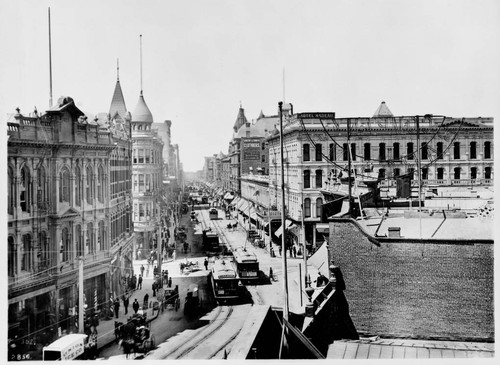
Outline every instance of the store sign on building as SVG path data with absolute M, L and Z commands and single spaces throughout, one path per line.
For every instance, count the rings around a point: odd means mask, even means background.
M 298 113 L 297 116 L 298 118 L 305 119 L 335 119 L 335 113 L 323 113 L 320 112 L 316 113 Z
M 244 151 L 244 160 L 259 160 L 260 158 L 260 150 L 256 149 L 258 150 L 254 150 Z
M 277 210 L 270 210 L 269 213 L 269 217 L 272 221 L 273 220 L 281 219 L 281 212 Z

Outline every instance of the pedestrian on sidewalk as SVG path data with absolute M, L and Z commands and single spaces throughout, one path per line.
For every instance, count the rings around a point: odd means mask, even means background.
M 282 255 L 282 247 L 283 246 L 279 245 L 279 253 L 281 257 Z
M 114 302 L 114 309 L 115 317 L 118 318 L 119 314 L 119 312 L 120 302 L 118 298 L 116 298 Z
M 130 284 L 130 290 L 132 291 L 136 289 L 137 283 L 137 276 L 135 273 L 134 275 L 131 279 Z
M 142 263 L 140 269 L 142 277 L 144 275 L 144 271 L 145 269 Z
M 148 308 L 149 300 L 149 295 L 146 293 L 144 297 L 143 304 L 143 309 L 147 309 Z
M 134 301 L 132 306 L 135 314 L 137 314 L 137 313 L 139 309 L 140 305 L 137 299 L 137 297 Z
M 127 316 L 128 312 L 129 300 L 128 296 L 124 295 L 123 300 L 123 302 L 125 310 L 125 313 Z
M 168 270 L 163 270 L 162 279 L 162 284 L 165 284 L 165 286 L 168 282 Z
M 172 279 L 170 276 L 168 279 L 168 286 L 169 288 L 172 287 Z
M 151 296 L 155 297 L 156 296 L 156 292 L 157 286 L 156 280 L 154 280 L 152 285 L 153 295 Z
M 205 258 L 204 263 L 205 269 L 208 270 L 208 262 L 207 258 Z
M 141 274 L 138 279 L 137 289 L 140 290 L 138 289 L 142 289 L 142 286 L 143 278 Z

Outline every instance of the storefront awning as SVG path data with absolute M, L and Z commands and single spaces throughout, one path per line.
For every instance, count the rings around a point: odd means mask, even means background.
M 234 194 L 230 192 L 227 192 L 224 196 L 223 198 L 226 200 L 230 200 L 234 198 Z
M 240 203 L 238 207 L 239 210 L 243 212 L 247 213 L 246 211 L 248 207 L 248 202 L 246 200 L 242 199 L 240 199 Z
M 316 226 L 316 231 L 320 233 L 327 234 L 329 234 L 329 224 L 327 223 L 317 223 Z
M 293 224 L 292 220 L 286 219 L 285 223 L 286 229 L 289 229 Z M 276 230 L 275 234 L 278 238 L 279 237 L 282 235 L 282 226 L 281 226 Z
M 240 200 L 241 199 L 237 197 L 228 205 L 231 206 L 237 206 Z

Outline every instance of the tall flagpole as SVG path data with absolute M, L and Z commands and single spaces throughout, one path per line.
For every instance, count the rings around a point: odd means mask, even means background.
M 289 313 L 288 312 L 289 301 L 288 296 L 287 268 L 286 251 L 286 244 L 285 237 L 286 233 L 285 218 L 285 190 L 284 167 L 284 156 L 283 127 L 283 123 L 282 110 L 283 102 L 279 102 L 280 131 L 280 141 L 281 163 L 281 182 L 282 204 L 282 214 L 281 218 L 282 228 L 282 260 L 283 274 L 284 296 L 283 320 L 288 322 Z M 287 331 L 283 322 L 283 334 L 284 338 L 282 340 L 283 348 L 286 355 L 288 346 L 287 343 Z M 281 350 L 280 352 L 280 359 L 281 357 Z
M 142 33 L 140 36 L 140 91 L 141 97 L 143 94 L 143 83 L 142 66 Z
M 53 103 L 52 88 L 52 68 L 51 47 L 51 23 L 50 10 L 50 6 L 48 9 L 48 20 L 49 50 L 49 81 L 50 85 L 49 98 L 49 108 L 51 108 Z

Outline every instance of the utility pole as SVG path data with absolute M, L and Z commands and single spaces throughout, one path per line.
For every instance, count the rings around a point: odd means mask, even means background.
M 422 209 L 421 202 L 421 185 L 422 187 L 421 180 L 421 157 L 422 149 L 420 143 L 420 132 L 419 121 L 419 117 L 417 114 L 416 118 L 417 140 L 417 163 L 418 185 L 418 189 L 419 219 L 419 227 L 420 239 L 422 239 L 422 230 L 421 213 Z
M 350 132 L 350 120 L 348 117 L 347 122 L 347 144 L 348 164 L 348 189 L 349 209 L 349 215 L 352 216 L 352 211 L 351 204 L 352 198 L 351 177 L 351 153 Z
M 84 333 L 84 314 L 85 310 L 84 305 L 84 269 L 83 271 L 84 265 L 84 261 L 82 256 L 80 256 L 79 259 L 79 279 L 78 284 L 79 293 L 78 316 L 78 329 L 79 333 Z
M 284 156 L 283 127 L 283 123 L 282 110 L 283 102 L 279 102 L 280 131 L 280 141 L 281 163 L 281 181 L 282 203 L 282 214 L 281 218 L 282 228 L 282 261 L 283 271 L 284 299 L 283 316 L 283 320 L 288 322 L 289 313 L 288 312 L 289 301 L 288 296 L 287 271 L 286 248 L 286 244 L 285 237 L 286 233 L 285 218 L 285 190 L 284 167 Z M 288 346 L 287 341 L 287 333 L 286 326 L 284 322 L 282 345 L 286 355 Z M 281 350 L 280 352 L 280 359 L 281 357 Z

